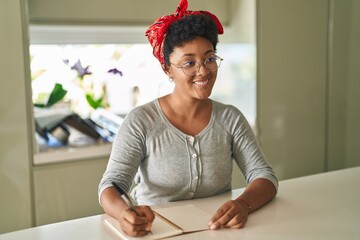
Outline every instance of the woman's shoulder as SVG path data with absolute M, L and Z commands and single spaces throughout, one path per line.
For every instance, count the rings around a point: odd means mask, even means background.
M 127 114 L 122 125 L 124 125 L 124 128 L 133 129 L 130 131 L 135 131 L 140 132 L 144 135 L 151 134 L 152 136 L 157 132 L 161 131 L 165 126 L 164 122 L 162 119 L 158 101 L 157 99 L 156 99 L 149 102 L 134 108 Z
M 241 111 L 236 107 L 234 105 L 228 104 L 227 104 L 213 100 L 212 99 L 213 109 L 214 113 L 217 114 L 221 115 L 225 115 L 229 116 L 229 114 L 236 116 L 241 116 L 243 115 Z
M 247 129 L 249 128 L 249 124 L 243 113 L 236 107 L 234 105 L 221 103 L 222 102 L 213 101 L 213 108 L 214 120 L 217 124 L 225 129 L 228 129 L 229 132 L 235 132 L 242 129 Z

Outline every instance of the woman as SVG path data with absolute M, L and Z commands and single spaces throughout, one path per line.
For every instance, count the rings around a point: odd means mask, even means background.
M 136 108 L 128 114 L 117 135 L 106 171 L 99 185 L 99 198 L 105 212 L 118 220 L 123 231 L 130 236 L 143 236 L 150 231 L 154 216 L 149 205 L 172 201 L 213 196 L 231 190 L 232 160 L 236 161 L 248 183 L 244 193 L 236 199 L 228 201 L 222 205 L 209 222 L 210 229 L 227 228 L 240 228 L 244 226 L 249 213 L 259 208 L 274 198 L 277 190 L 277 180 L 272 169 L 267 163 L 250 127 L 242 114 L 237 108 L 214 101 L 209 98 L 217 76 L 217 71 L 222 59 L 216 55 L 216 47 L 218 40 L 218 34 L 223 34 L 223 28 L 215 15 L 205 11 L 187 11 L 187 0 L 182 0 L 174 14 L 160 18 L 147 30 L 146 34 L 154 50 L 154 54 L 159 60 L 164 71 L 175 85 L 172 93 Z M 130 190 L 134 177 L 136 186 L 133 192 L 133 197 L 137 202 L 136 213 L 131 211 L 110 183 L 115 182 L 126 191 Z

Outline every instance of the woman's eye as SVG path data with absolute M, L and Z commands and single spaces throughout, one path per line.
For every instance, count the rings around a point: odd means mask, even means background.
M 187 67 L 186 68 L 195 66 L 196 62 L 194 61 L 188 61 L 186 63 L 185 61 L 182 65 L 183 67 Z
M 212 57 L 210 57 L 205 60 L 206 62 L 211 63 L 216 62 L 216 57 L 214 56 Z

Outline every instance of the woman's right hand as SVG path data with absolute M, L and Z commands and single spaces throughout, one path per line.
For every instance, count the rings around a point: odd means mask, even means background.
M 130 236 L 134 237 L 138 237 L 146 235 L 150 232 L 152 227 L 152 223 L 155 217 L 153 212 L 149 206 L 135 206 L 135 211 L 129 208 L 123 210 L 117 218 L 119 222 L 121 230 L 127 235 Z
M 106 214 L 116 218 L 120 225 L 120 228 L 126 235 L 139 237 L 145 235 L 151 231 L 152 223 L 155 217 L 153 212 L 149 206 L 135 206 L 135 211 L 131 210 L 125 201 L 121 197 L 114 187 L 109 187 L 102 192 L 101 199 L 101 203 Z

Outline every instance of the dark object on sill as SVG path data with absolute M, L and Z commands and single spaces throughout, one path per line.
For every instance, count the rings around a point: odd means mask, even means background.
M 37 120 L 35 118 L 35 127 L 36 131 L 39 135 L 39 136 L 43 138 L 46 142 L 49 141 L 49 137 L 48 137 L 46 129 L 40 127 L 40 126 Z
M 114 136 L 114 132 L 113 134 L 110 130 L 99 125 L 90 118 L 86 118 L 82 120 L 86 121 L 85 122 L 98 132 L 102 139 L 106 142 L 113 142 Z
M 67 144 L 70 134 L 70 132 L 66 126 L 62 123 L 61 123 L 55 127 L 55 128 L 50 131 L 50 134 L 58 140 L 63 144 Z
M 64 119 L 63 122 L 72 127 L 76 129 L 84 134 L 89 136 L 95 139 L 98 139 L 100 136 L 100 134 L 95 130 L 93 126 L 92 126 L 86 121 L 76 114 L 72 114 Z
M 100 135 L 93 125 L 89 124 L 89 122 L 81 118 L 78 114 L 74 113 L 63 115 L 51 115 L 48 117 L 43 118 L 35 119 L 36 127 L 36 131 L 44 140 L 48 141 L 48 133 L 52 134 L 52 135 L 63 143 L 67 143 L 67 138 L 70 137 L 65 135 L 70 135 L 70 131 L 69 131 L 68 127 L 71 127 L 88 136 L 97 140 L 100 138 Z M 48 118 L 49 120 L 45 119 Z
M 100 108 L 97 108 L 91 115 L 91 119 L 95 124 L 99 126 L 103 129 L 106 129 L 113 137 L 117 132 L 124 119 L 104 109 Z

